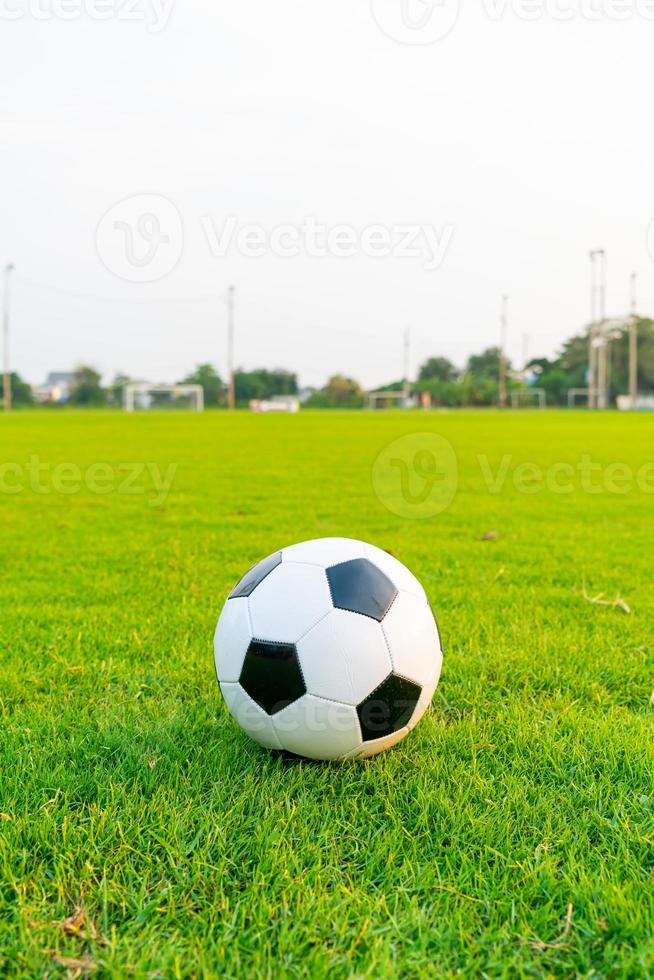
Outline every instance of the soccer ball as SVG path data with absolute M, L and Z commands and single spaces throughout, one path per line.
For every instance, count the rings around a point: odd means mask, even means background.
M 318 760 L 370 757 L 396 744 L 415 727 L 429 705 L 441 674 L 442 656 L 437 626 L 422 585 L 402 563 L 382 550 L 359 541 L 335 538 L 311 541 L 285 548 L 255 565 L 234 587 L 219 618 L 214 641 L 216 671 L 223 696 L 233 719 L 260 745 Z

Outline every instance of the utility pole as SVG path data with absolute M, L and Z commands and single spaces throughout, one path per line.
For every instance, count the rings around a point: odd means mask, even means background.
M 638 278 L 637 273 L 633 273 L 631 277 L 631 311 L 629 357 L 629 382 L 631 406 L 632 411 L 637 410 L 638 384 L 638 329 L 637 306 L 637 284 Z
M 404 391 L 405 398 L 409 398 L 409 386 L 410 364 L 411 332 L 411 328 L 407 327 L 404 334 L 404 371 L 403 375 Z
M 608 375 L 607 363 L 608 357 L 608 338 L 606 328 L 606 252 L 602 250 L 601 254 L 599 296 L 599 312 L 600 316 L 599 329 L 599 335 L 600 343 L 598 349 L 598 407 L 602 410 L 607 409 L 608 399 L 608 387 L 607 383 Z
M 499 402 L 501 408 L 506 408 L 507 404 L 507 374 L 506 351 L 508 320 L 508 296 L 504 295 L 502 299 L 501 326 L 501 334 L 499 364 Z
M 589 379 L 588 386 L 589 394 L 588 401 L 590 409 L 606 407 L 606 354 L 604 332 L 606 290 L 606 252 L 602 249 L 597 249 L 590 252 L 591 272 L 591 317 L 589 333 Z
M 5 411 L 10 411 L 12 406 L 12 393 L 10 363 L 9 345 L 10 323 L 10 279 L 14 266 L 10 263 L 5 266 L 4 273 L 3 321 L 3 406 Z
M 235 406 L 234 365 L 234 354 L 235 306 L 235 288 L 232 284 L 228 289 L 228 396 L 228 410 L 234 410 Z

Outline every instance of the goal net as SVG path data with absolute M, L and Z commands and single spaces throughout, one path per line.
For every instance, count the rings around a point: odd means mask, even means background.
M 204 408 L 204 392 L 201 385 L 155 385 L 144 383 L 130 383 L 124 388 L 123 406 L 125 411 L 130 412 L 141 410 L 187 410 L 201 412 Z

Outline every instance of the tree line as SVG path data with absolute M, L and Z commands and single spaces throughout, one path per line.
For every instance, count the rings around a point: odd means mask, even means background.
M 417 380 L 407 387 L 418 398 L 428 395 L 433 405 L 451 407 L 496 405 L 499 399 L 500 349 L 492 347 L 471 356 L 462 370 L 444 356 L 429 357 L 420 367 Z M 570 388 L 586 388 L 588 367 L 588 331 L 566 341 L 554 358 L 534 358 L 520 370 L 507 363 L 509 390 L 522 389 L 526 391 L 535 386 L 544 389 L 549 404 L 565 406 Z M 278 395 L 296 395 L 300 392 L 297 374 L 283 368 L 250 370 L 237 370 L 234 379 L 236 405 L 247 406 L 251 400 L 266 400 Z M 89 365 L 81 365 L 75 370 L 68 402 L 73 406 L 122 405 L 124 387 L 131 379 L 119 373 L 108 386 L 103 386 L 100 374 Z M 362 408 L 365 403 L 365 391 L 355 379 L 341 374 L 331 377 L 322 388 L 306 391 L 306 407 L 325 408 Z M 629 392 L 629 338 L 627 330 L 617 330 L 609 342 L 608 385 L 610 404 L 614 404 L 617 396 Z M 654 391 L 654 320 L 641 318 L 637 322 L 639 391 Z M 179 384 L 198 384 L 203 388 L 206 407 L 221 407 L 227 403 L 227 385 L 211 364 L 201 364 L 187 376 L 179 380 Z M 14 405 L 29 405 L 34 403 L 32 388 L 15 373 L 11 376 Z M 399 379 L 382 386 L 377 390 L 391 392 L 405 390 L 405 382 Z M 0 399 L 3 388 L 0 374 Z

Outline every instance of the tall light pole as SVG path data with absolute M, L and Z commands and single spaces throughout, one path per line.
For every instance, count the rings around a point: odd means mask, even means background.
M 12 393 L 10 363 L 9 345 L 10 323 L 10 282 L 11 274 L 14 268 L 13 264 L 10 263 L 5 266 L 4 273 L 3 321 L 3 406 L 5 411 L 11 410 L 12 404 Z
M 507 373 L 506 350 L 508 323 L 508 296 L 504 295 L 502 299 L 501 326 L 501 332 L 499 362 L 499 401 L 501 409 L 507 407 Z
M 606 252 L 602 249 L 597 249 L 590 252 L 591 272 L 591 317 L 589 335 L 589 395 L 588 400 L 590 409 L 602 408 L 606 407 L 606 370 L 607 366 L 604 330 L 606 291 Z
M 601 253 L 599 295 L 599 323 L 598 372 L 598 407 L 603 410 L 607 408 L 608 400 L 607 380 L 608 376 L 608 338 L 606 328 L 606 264 L 607 260 L 606 253 L 603 249 Z
M 407 327 L 404 334 L 404 378 L 403 376 L 404 392 L 405 398 L 409 398 L 409 385 L 410 363 L 411 331 L 411 327 Z
M 629 336 L 630 336 L 629 351 L 629 383 L 631 408 L 634 412 L 637 408 L 638 386 L 638 333 L 637 304 L 637 284 L 638 278 L 637 273 L 633 273 L 631 277 L 631 316 Z
M 234 341 L 235 319 L 235 288 L 232 284 L 228 289 L 228 358 L 228 410 L 234 410 L 235 406 L 234 363 Z

